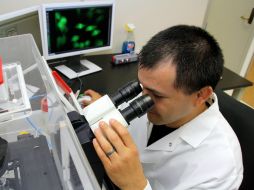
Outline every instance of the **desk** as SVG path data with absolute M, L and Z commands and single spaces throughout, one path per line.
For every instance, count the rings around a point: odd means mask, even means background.
M 216 89 L 227 90 L 236 89 L 250 86 L 254 85 L 250 81 L 242 77 L 228 69 L 229 68 L 224 67 L 223 70 L 223 74 L 222 78 L 217 85 Z
M 106 94 L 104 93 L 110 94 L 115 92 L 121 86 L 129 81 L 137 78 L 137 66 L 138 66 L 136 62 L 120 65 L 116 66 L 111 64 L 111 60 L 112 54 L 108 54 L 106 55 L 99 55 L 89 56 L 86 58 L 99 66 L 104 70 L 80 78 L 83 84 L 81 90 L 87 89 L 91 88 L 101 93 Z M 234 89 L 238 89 L 244 87 L 251 86 L 252 82 L 249 81 L 224 67 L 223 76 L 217 85 L 216 89 L 227 90 Z M 80 88 L 80 82 L 76 79 L 70 80 L 63 76 L 63 78 L 71 87 L 75 91 Z
M 241 99 L 242 93 L 243 92 L 242 89 L 244 87 L 252 86 L 253 84 L 253 83 L 246 79 L 233 72 L 225 67 L 224 66 L 223 74 L 222 78 L 217 85 L 216 89 L 227 90 L 231 90 L 233 89 L 232 97 L 233 97 L 236 99 Z

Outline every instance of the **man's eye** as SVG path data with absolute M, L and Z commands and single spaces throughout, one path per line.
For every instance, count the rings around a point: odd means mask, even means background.
M 155 98 L 162 98 L 162 96 L 161 95 L 153 94 Z

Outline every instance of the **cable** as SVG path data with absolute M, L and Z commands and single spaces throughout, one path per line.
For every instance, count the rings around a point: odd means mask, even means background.
M 78 79 L 79 83 L 79 86 L 78 90 L 81 91 L 83 87 L 83 83 L 80 77 L 78 76 L 75 78 Z M 73 89 L 73 85 L 74 85 L 76 80 L 72 80 L 70 79 L 66 82 L 71 88 L 72 89 Z
M 26 120 L 30 125 L 34 130 L 35 128 L 35 131 L 39 133 L 41 135 L 42 135 L 42 131 L 41 133 L 42 129 L 36 126 L 29 117 L 26 117 Z
M 79 90 L 81 91 L 83 84 L 81 79 L 79 78 L 81 77 L 77 77 L 80 83 L 80 87 Z

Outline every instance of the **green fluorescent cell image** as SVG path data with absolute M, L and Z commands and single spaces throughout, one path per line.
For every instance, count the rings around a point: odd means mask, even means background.
M 61 16 L 62 15 L 58 12 L 55 13 L 55 18 L 56 20 L 60 20 Z
M 84 50 L 92 48 L 104 47 L 104 46 L 109 44 L 109 33 L 110 23 L 110 13 L 111 9 L 107 7 L 95 7 L 97 8 L 85 7 L 87 8 L 63 9 L 59 9 L 52 11 L 50 10 L 47 18 L 49 23 L 51 35 L 49 41 L 50 46 L 49 51 L 51 52 L 58 53 L 72 51 Z
M 98 36 L 101 32 L 101 30 L 95 29 L 94 32 L 93 30 L 91 35 L 94 36 Z
M 96 27 L 97 26 L 91 25 L 90 25 L 86 27 L 86 31 L 93 31 Z
M 76 42 L 81 38 L 77 35 L 74 35 L 75 36 L 72 36 L 71 40 L 72 42 Z
M 103 40 L 96 40 L 95 44 L 97 45 L 95 46 L 103 46 L 104 42 L 103 44 Z
M 81 46 L 78 44 L 80 43 L 76 42 L 74 44 L 73 42 L 73 47 L 77 49 Z
M 75 26 L 77 27 L 75 28 L 80 30 L 84 28 L 86 26 L 82 23 L 79 23 Z
M 84 47 L 89 47 L 91 43 L 91 41 L 89 40 L 84 41 L 86 42 L 82 42 L 84 43 Z
M 96 20 L 97 23 L 99 23 L 103 21 L 104 20 L 104 16 L 102 15 L 98 16 L 98 18 Z
M 87 12 L 86 16 L 91 19 L 93 18 L 94 14 L 95 8 L 90 8 Z
M 105 12 L 101 9 L 96 9 L 95 13 L 96 11 L 96 14 L 103 14 Z
M 66 28 L 67 22 L 67 21 L 66 17 L 61 17 L 57 24 L 58 28 L 61 32 L 67 32 L 67 26 Z
M 57 39 L 57 47 L 59 48 L 64 45 L 66 44 L 66 36 L 58 36 Z
M 89 40 L 87 40 L 83 42 L 78 43 L 80 42 L 75 42 L 73 43 L 73 47 L 77 49 L 86 48 L 90 46 L 91 45 L 91 41 Z
M 77 9 L 77 11 L 76 9 L 77 15 L 81 15 L 81 9 Z

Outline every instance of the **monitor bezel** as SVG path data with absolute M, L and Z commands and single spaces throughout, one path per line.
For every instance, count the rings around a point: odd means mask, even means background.
M 113 0 L 102 0 L 98 1 L 89 1 L 79 2 L 63 3 L 59 3 L 43 4 L 40 9 L 39 14 L 40 25 L 41 33 L 43 55 L 46 60 L 56 59 L 61 58 L 80 55 L 85 55 L 85 54 L 108 50 L 112 49 L 113 39 L 114 22 L 115 6 L 115 1 Z M 94 7 L 98 7 L 101 6 L 112 6 L 111 24 L 110 39 L 109 44 L 103 47 L 93 48 L 81 50 L 78 50 L 56 54 L 49 54 L 48 44 L 47 25 L 46 10 L 49 9 L 54 9 L 75 8 L 79 8 Z

